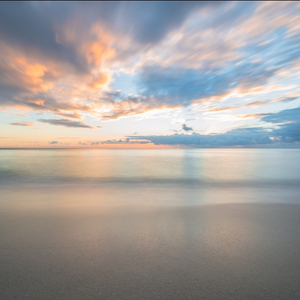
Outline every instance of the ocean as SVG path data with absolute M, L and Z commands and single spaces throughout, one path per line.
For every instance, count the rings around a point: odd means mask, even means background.
M 1 149 L 0 154 L 0 199 L 8 205 L 14 201 L 20 201 L 24 198 L 39 197 L 47 201 L 56 201 L 74 198 L 85 203 L 90 200 L 94 203 L 109 205 L 165 205 L 178 206 L 246 202 L 267 202 L 300 203 L 300 150 L 296 149 L 14 149 Z

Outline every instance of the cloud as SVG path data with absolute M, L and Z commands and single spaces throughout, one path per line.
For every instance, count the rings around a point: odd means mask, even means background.
M 141 140 L 150 142 L 156 145 L 176 145 L 192 147 L 237 147 L 241 146 L 246 147 L 258 147 L 263 145 L 274 146 L 286 146 L 292 144 L 294 144 L 300 147 L 300 121 L 300 107 L 298 108 L 284 110 L 277 113 L 263 114 L 260 120 L 270 123 L 278 124 L 278 128 L 268 129 L 262 127 L 240 128 L 236 129 L 220 134 L 211 134 L 205 135 L 196 133 L 190 134 L 177 134 L 161 136 L 129 136 L 129 138 L 133 138 L 137 140 Z
M 228 94 L 234 89 L 238 89 L 242 92 L 257 87 L 265 85 L 272 76 L 274 76 L 277 70 L 276 68 L 266 69 L 263 64 L 254 64 L 246 62 L 231 68 L 216 68 L 212 70 L 207 69 L 203 70 L 173 68 L 163 68 L 159 66 L 146 67 L 143 71 L 140 83 L 143 88 L 144 94 L 155 99 L 162 104 L 172 106 L 176 105 L 187 106 L 193 103 L 196 103 L 211 97 L 222 97 Z
M 132 30 L 134 38 L 140 43 L 148 44 L 149 43 L 156 43 L 163 39 L 168 33 L 180 27 L 189 15 L 197 10 L 209 7 L 219 6 L 221 4 L 200 2 L 177 2 L 161 1 L 159 2 L 149 2 L 145 3 L 133 2 L 126 9 L 124 4 L 124 13 L 126 13 L 127 17 L 126 19 L 121 21 L 123 26 L 128 30 Z
M 9 113 L 5 115 L 10 116 L 15 116 L 24 117 L 28 117 L 28 115 L 20 113 Z
M 233 130 L 223 134 L 205 135 L 194 133 L 192 135 L 182 134 L 177 134 L 162 136 L 139 136 L 134 138 L 139 139 L 146 140 L 157 145 L 176 145 L 192 147 L 225 147 L 248 146 L 252 146 L 264 144 L 269 144 L 274 142 L 269 137 L 269 132 L 264 132 L 259 128 L 248 128 L 246 129 L 239 129 Z
M 188 68 L 211 68 L 223 66 L 228 66 L 244 60 L 254 61 L 259 58 L 270 66 L 275 63 L 282 66 L 299 57 L 299 51 L 295 45 L 299 43 L 299 36 L 288 34 L 289 28 L 294 27 L 294 33 L 297 33 L 297 24 L 299 21 L 299 8 L 296 3 L 290 3 L 286 4 L 282 3 L 275 5 L 264 2 L 258 3 L 240 2 L 224 3 L 224 7 L 217 7 L 208 13 L 204 11 L 197 14 L 186 22 L 177 35 L 164 40 L 160 48 L 151 49 L 149 54 L 155 63 L 162 62 L 165 67 L 176 64 L 178 66 Z
M 183 130 L 186 131 L 192 131 L 193 129 L 194 128 L 188 127 L 187 128 L 186 124 L 183 124 L 182 127 Z
M 79 128 L 98 129 L 103 127 L 101 126 L 95 126 L 89 125 L 83 122 L 77 121 L 73 121 L 66 119 L 38 119 L 39 122 L 51 124 L 52 125 L 69 127 L 74 128 Z
M 26 53 L 32 51 L 40 57 L 44 54 L 53 60 L 68 64 L 78 71 L 83 72 L 86 68 L 80 61 L 76 54 L 76 50 L 70 47 L 65 47 L 57 42 L 55 26 L 61 26 L 66 18 L 70 18 L 74 12 L 74 8 L 73 6 L 62 3 L 60 5 L 47 3 L 41 4 L 37 4 L 28 2 L 24 2 L 19 5 L 15 3 L 3 2 L 0 6 L 0 36 L 7 44 L 16 45 Z
M 262 100 L 254 101 L 244 105 L 240 106 L 239 106 L 220 107 L 208 109 L 208 112 L 217 112 L 229 110 L 233 110 L 242 108 L 253 107 L 257 107 L 273 102 L 290 102 L 299 99 L 299 97 L 278 97 L 280 98 L 275 98 L 266 100 Z
M 83 117 L 83 115 L 79 113 L 75 112 L 71 113 L 68 113 L 56 112 L 56 116 L 57 115 L 70 118 L 78 119 L 82 119 Z
M 26 50 L 35 49 L 35 52 L 42 52 L 52 59 L 66 62 L 74 67 L 78 71 L 83 72 L 87 71 L 87 61 L 80 57 L 80 52 L 73 42 L 75 37 L 81 42 L 84 37 L 90 37 L 93 33 L 93 26 L 98 23 L 107 31 L 114 32 L 115 35 L 119 37 L 131 35 L 132 44 L 138 43 L 143 45 L 151 43 L 156 43 L 163 39 L 168 33 L 180 27 L 189 16 L 197 10 L 222 5 L 222 4 L 194 2 L 170 2 L 147 2 L 143 3 L 135 2 L 98 2 L 82 3 L 78 2 L 44 3 L 23 2 L 18 5 L 16 3 L 2 2 L 0 6 L 0 37 L 8 43 L 17 44 Z M 102 51 L 105 48 L 97 48 Z
M 191 69 L 187 69 L 176 67 L 164 68 L 158 65 L 146 66 L 141 70 L 138 81 L 140 96 L 126 95 L 120 91 L 110 92 L 103 94 L 101 100 L 107 111 L 98 113 L 99 117 L 105 120 L 114 119 L 124 116 L 130 116 L 146 112 L 153 109 L 185 107 L 195 103 L 205 102 L 212 98 L 215 101 L 219 101 L 233 90 L 237 90 L 242 93 L 266 85 L 279 69 L 274 68 L 265 68 L 264 64 L 260 63 L 255 64 L 246 62 L 231 68 L 220 68 L 199 70 Z M 232 106 L 228 108 L 216 108 L 210 110 L 217 111 L 240 108 L 240 106 Z M 268 101 L 258 101 L 247 106 L 261 105 L 275 100 Z M 294 97 L 289 100 L 294 100 Z
M 53 145 L 55 144 L 58 144 L 58 142 L 56 141 L 52 141 L 48 143 Z
M 278 128 L 273 130 L 274 135 L 278 137 L 281 141 L 291 143 L 300 141 L 300 107 L 297 108 L 284 110 L 277 113 L 267 114 L 261 118 L 261 120 L 270 123 L 276 124 Z
M 56 139 L 79 139 L 79 137 L 59 137 Z
M 91 145 L 110 144 L 146 144 L 150 143 L 150 142 L 146 140 L 136 139 L 133 137 L 126 137 L 122 140 L 123 139 L 116 140 L 116 139 L 101 141 L 97 141 L 91 142 Z
M 258 118 L 267 114 L 263 113 L 258 113 L 256 114 L 250 114 L 240 115 L 236 115 L 236 117 L 245 119 L 250 118 Z
M 28 122 L 22 121 L 24 122 L 17 122 L 9 123 L 14 126 L 19 126 L 30 127 L 34 125 L 34 123 L 32 122 Z
M 176 2 L 44 2 L 0 3 L 0 107 L 7 109 L 12 107 L 21 110 L 45 111 L 59 117 L 77 120 L 83 118 L 83 112 L 107 120 L 144 113 L 152 109 L 184 107 L 197 103 L 222 100 L 226 95 L 237 93 L 246 94 L 263 87 L 280 76 L 291 76 L 291 70 L 299 65 L 300 56 L 299 11 L 298 3 L 228 2 Z M 135 96 L 113 91 L 111 85 L 115 74 L 121 71 L 133 74 L 139 94 Z M 82 122 L 75 122 L 65 119 L 58 119 L 67 121 L 63 126 L 71 127 L 92 128 Z M 214 108 L 210 111 L 217 111 L 240 108 L 238 105 L 232 104 L 226 108 Z
M 270 113 L 263 117 L 262 120 L 266 122 L 276 123 L 291 122 L 295 123 L 300 122 L 300 107 L 297 108 L 284 110 L 276 113 Z

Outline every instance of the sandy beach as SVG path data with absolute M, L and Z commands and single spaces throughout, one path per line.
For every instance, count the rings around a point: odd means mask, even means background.
M 253 203 L 171 207 L 155 206 L 110 207 L 100 206 L 87 206 L 85 210 L 66 206 L 62 209 L 44 207 L 35 203 L 26 209 L 16 206 L 2 209 L 0 213 L 0 299 L 143 299 L 300 299 L 300 205 L 292 204 L 265 204 Z

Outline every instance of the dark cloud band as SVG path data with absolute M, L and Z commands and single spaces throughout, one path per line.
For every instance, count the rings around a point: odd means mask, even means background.
M 89 125 L 83 122 L 78 121 L 74 121 L 66 119 L 38 119 L 39 122 L 51 124 L 52 125 L 69 127 L 74 128 L 83 128 L 94 129 L 98 129 L 102 127 L 100 126 L 95 126 Z

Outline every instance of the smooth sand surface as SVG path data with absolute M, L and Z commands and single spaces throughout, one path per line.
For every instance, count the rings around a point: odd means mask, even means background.
M 65 207 L 61 209 L 40 206 L 8 208 L 0 210 L 0 299 L 6 300 L 15 299 L 140 299 L 300 299 L 300 205 L 288 204 L 259 204 L 227 204 L 187 207 L 170 207 L 148 206 L 131 208 L 119 207 L 90 207 L 85 209 L 73 207 Z

